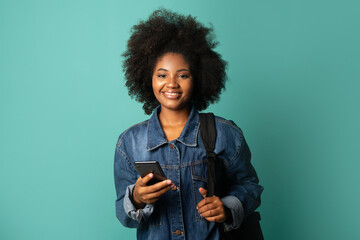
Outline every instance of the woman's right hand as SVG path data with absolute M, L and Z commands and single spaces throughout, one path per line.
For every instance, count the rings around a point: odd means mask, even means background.
M 140 208 L 144 208 L 146 204 L 152 203 L 156 202 L 159 198 L 169 190 L 172 189 L 176 189 L 175 183 L 174 185 L 171 180 L 168 179 L 152 185 L 147 185 L 147 184 L 153 177 L 153 173 L 149 173 L 149 174 L 144 177 L 145 178 L 139 177 L 137 180 L 135 186 L 133 190 L 133 202 L 136 208 L 138 209 Z

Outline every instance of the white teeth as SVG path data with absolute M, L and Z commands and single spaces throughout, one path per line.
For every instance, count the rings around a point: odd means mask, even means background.
M 165 92 L 166 95 L 177 96 L 175 95 L 180 95 L 180 93 L 173 93 Z

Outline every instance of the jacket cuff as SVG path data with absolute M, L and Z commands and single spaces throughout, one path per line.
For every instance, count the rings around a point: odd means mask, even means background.
M 235 229 L 239 228 L 244 218 L 244 210 L 241 202 L 237 197 L 233 196 L 227 196 L 221 199 L 221 200 L 226 207 L 230 209 L 232 216 L 232 222 L 228 222 L 226 221 L 223 223 L 224 229 L 225 232 L 230 231 L 233 229 Z
M 137 209 L 134 205 L 131 200 L 132 192 L 135 186 L 135 184 L 131 184 L 133 185 L 129 185 L 126 189 L 126 192 L 124 196 L 123 206 L 126 214 L 127 214 L 127 216 L 134 220 L 138 221 L 140 223 L 147 220 L 153 212 L 154 208 L 154 204 L 146 204 L 144 208 L 142 209 Z

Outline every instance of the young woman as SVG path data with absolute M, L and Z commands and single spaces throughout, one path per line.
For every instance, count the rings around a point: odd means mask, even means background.
M 220 189 L 214 197 L 206 197 L 207 166 L 206 161 L 206 151 L 202 142 L 199 130 L 199 111 L 207 108 L 209 104 L 218 100 L 226 80 L 225 63 L 219 54 L 213 50 L 217 44 L 213 39 L 212 30 L 196 21 L 194 17 L 181 15 L 162 9 L 154 12 L 147 21 L 142 21 L 133 27 L 126 51 L 123 55 L 125 60 L 123 65 L 130 95 L 142 103 L 146 114 L 152 114 L 151 118 L 128 129 L 120 135 L 116 146 L 114 170 L 117 196 L 116 203 L 116 214 L 121 223 L 127 227 L 137 228 L 137 239 L 220 239 L 220 229 L 231 230 L 240 226 L 244 218 L 255 210 L 260 204 L 260 195 L 263 189 L 258 183 L 256 172 L 250 162 L 250 152 L 241 130 L 231 121 L 216 116 L 217 137 L 215 151 L 222 167 L 217 173 L 216 187 Z M 146 184 L 155 176 L 151 173 L 142 178 L 135 169 L 134 161 L 158 160 L 168 179 L 152 185 Z

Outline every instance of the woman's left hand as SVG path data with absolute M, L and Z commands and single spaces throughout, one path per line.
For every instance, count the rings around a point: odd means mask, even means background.
M 204 199 L 199 202 L 197 206 L 197 209 L 200 215 L 206 219 L 207 221 L 220 223 L 224 222 L 227 218 L 226 214 L 225 207 L 219 197 L 215 196 L 210 197 L 206 197 L 207 190 L 203 188 L 199 188 L 199 192 L 201 193 L 204 198 Z

